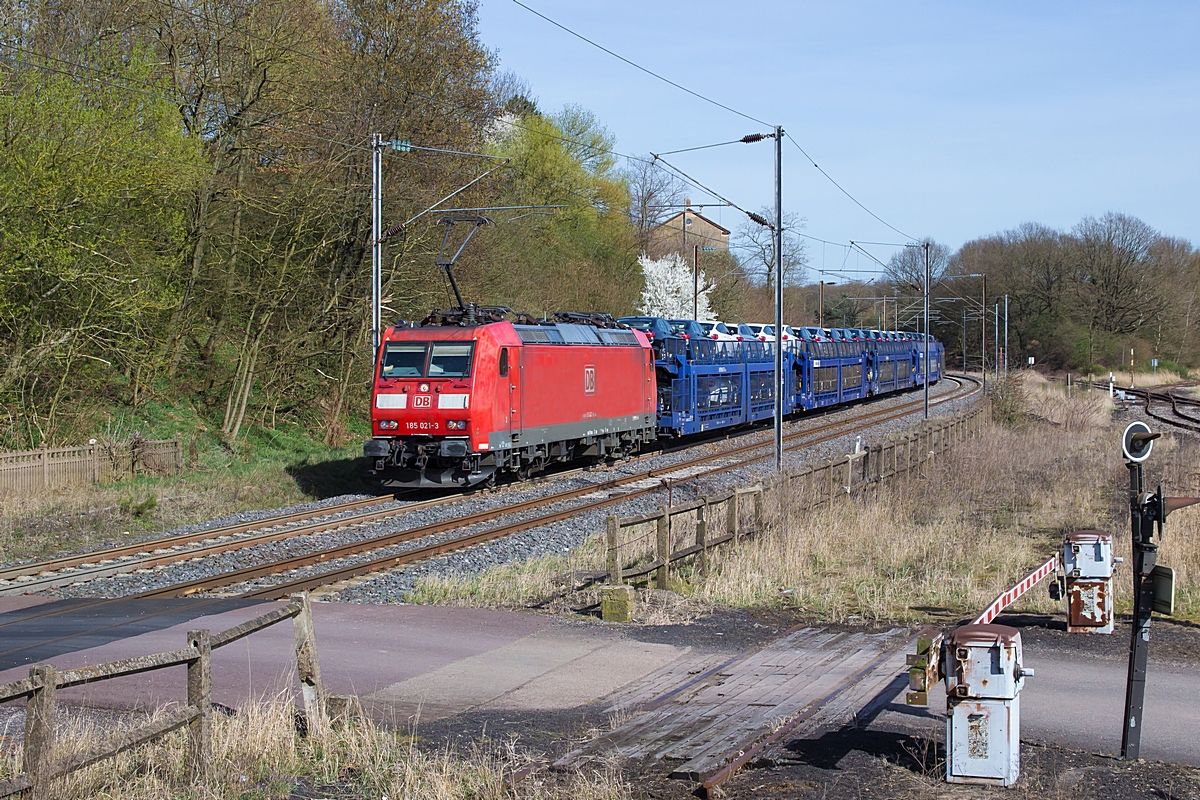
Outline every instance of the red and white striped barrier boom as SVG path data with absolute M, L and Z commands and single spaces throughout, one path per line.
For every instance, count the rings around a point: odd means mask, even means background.
M 1056 552 L 1052 557 L 1028 575 L 1017 584 L 1000 595 L 974 620 L 974 624 L 989 624 L 1004 610 L 1043 579 L 1058 569 L 1060 556 Z

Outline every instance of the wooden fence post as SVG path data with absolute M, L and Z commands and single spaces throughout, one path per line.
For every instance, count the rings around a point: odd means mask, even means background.
M 212 750 L 211 653 L 210 630 L 196 630 L 187 632 L 187 645 L 197 650 L 200 657 L 187 665 L 187 703 L 201 713 L 188 723 L 188 752 L 187 763 L 189 779 L 194 783 L 201 781 L 208 771 Z
M 301 593 L 298 598 L 301 603 L 301 610 L 293 619 L 297 667 L 305 713 L 310 731 L 321 725 L 324 720 L 324 695 L 310 602 L 307 593 Z
M 755 487 L 754 502 L 754 526 L 756 535 L 763 533 L 764 527 L 764 488 L 760 485 Z
M 700 572 L 703 577 L 707 577 L 708 571 L 707 520 L 709 505 L 709 496 L 704 496 L 702 505 L 697 509 L 696 530 L 696 544 L 700 549 L 698 554 Z
M 609 582 L 615 584 L 622 584 L 622 567 L 619 555 L 619 518 L 615 515 L 609 515 L 607 519 L 607 554 L 609 577 Z
M 177 433 L 174 438 L 175 470 L 177 474 L 182 472 L 184 464 L 182 435 Z
M 739 496 L 735 488 L 727 500 L 727 507 L 726 511 L 727 515 L 726 532 L 732 537 L 732 541 L 736 544 L 739 536 L 739 524 L 740 520 L 739 505 Z
M 58 675 L 57 669 L 51 665 L 33 665 L 29 672 L 30 679 L 40 685 L 31 695 L 26 708 L 23 762 L 23 770 L 33 783 L 25 796 L 33 800 L 41 800 L 49 795 L 50 771 L 53 756 L 55 703 Z
M 41 469 L 44 489 L 49 489 L 50 485 L 49 474 L 49 463 L 47 446 L 44 443 L 39 451 L 39 457 L 41 465 Z
M 831 508 L 832 508 L 834 500 L 834 462 L 831 456 L 826 467 L 827 472 L 828 494 L 828 501 Z
M 668 575 L 670 556 L 670 541 L 668 524 L 669 516 L 669 508 L 664 507 L 657 521 L 657 527 L 656 545 L 657 555 L 660 565 L 656 573 L 656 589 L 668 589 Z

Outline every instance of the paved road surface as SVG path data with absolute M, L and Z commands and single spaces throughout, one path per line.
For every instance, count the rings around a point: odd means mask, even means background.
M 358 694 L 377 717 L 404 723 L 420 709 L 421 719 L 429 720 L 471 709 L 512 707 L 535 710 L 570 708 L 596 700 L 682 656 L 689 648 L 632 640 L 620 626 L 566 621 L 545 615 L 443 607 L 314 603 L 314 618 L 323 681 L 328 692 Z M 12 645 L 64 669 L 183 647 L 187 631 L 204 627 L 219 632 L 267 611 L 270 604 L 197 605 L 189 615 L 176 607 L 148 622 L 127 604 L 107 623 L 95 619 L 95 610 L 49 615 L 21 624 L 24 635 Z M 234 707 L 254 698 L 296 694 L 293 628 L 286 621 L 214 652 L 213 660 L 213 700 Z M 62 699 L 111 708 L 147 707 L 186 699 L 184 669 L 176 668 L 60 691 Z M 0 598 L 0 611 L 24 617 L 59 606 L 33 605 L 28 598 Z M 136 624 L 122 626 L 129 638 L 97 642 L 88 630 L 131 620 Z M 0 670 L 0 684 L 26 677 L 27 665 Z M 33 625 L 41 625 L 47 648 L 31 646 Z M 0 651 L 10 649 L 4 627 L 0 627 Z M 72 642 L 81 649 L 57 653 Z M 143 610 L 148 614 L 165 610 L 157 606 Z
M 421 606 L 380 606 L 315 603 L 314 613 L 323 678 L 330 692 L 359 694 L 375 717 L 403 722 L 418 712 L 429 721 L 469 710 L 510 709 L 535 710 L 568 709 L 611 697 L 658 669 L 688 675 L 690 662 L 707 664 L 723 651 L 716 637 L 696 632 L 695 648 L 689 647 L 685 628 L 667 644 L 635 640 L 623 626 L 564 620 L 539 614 Z M 1025 741 L 1055 743 L 1092 752 L 1115 753 L 1119 751 L 1128 627 L 1109 637 L 1070 635 L 1036 626 L 1024 628 L 1026 663 L 1036 670 L 1022 696 L 1022 736 Z M 45 605 L 44 598 L 0 598 L 0 652 L 20 649 L 22 659 L 34 657 L 65 668 L 179 648 L 188 630 L 205 627 L 217 631 L 261 614 L 269 605 L 226 601 L 206 606 L 184 603 L 117 607 L 116 618 L 105 620 L 86 610 L 60 613 L 6 627 L 1 623 L 67 607 Z M 1143 736 L 1143 757 L 1200 766 L 1200 632 L 1156 623 Z M 230 706 L 296 689 L 291 625 L 285 623 L 238 642 L 214 654 L 213 700 Z M 173 669 L 64 691 L 64 699 L 112 708 L 142 707 L 185 698 L 183 669 Z M 876 723 L 935 732 L 944 722 L 944 705 L 926 711 L 904 708 L 902 692 L 879 716 Z M 0 684 L 28 675 L 15 652 L 0 673 Z M 40 648 L 35 641 L 38 632 L 52 643 Z

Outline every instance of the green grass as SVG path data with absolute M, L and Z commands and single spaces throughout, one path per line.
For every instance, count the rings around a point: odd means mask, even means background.
M 72 487 L 32 496 L 9 495 L 0 499 L 0 562 L 47 556 L 71 550 L 160 533 L 181 526 L 244 510 L 271 508 L 372 489 L 361 478 L 366 465 L 361 456 L 361 442 L 370 435 L 366 418 L 353 419 L 347 427 L 349 440 L 332 447 L 321 442 L 319 429 L 298 423 L 283 423 L 273 430 L 256 425 L 244 426 L 238 440 L 231 441 L 211 422 L 188 405 L 171 405 L 151 402 L 135 411 L 115 407 L 93 417 L 97 424 L 81 433 L 77 441 L 105 437 L 124 442 L 136 433 L 150 439 L 166 439 L 179 435 L 183 439 L 185 468 L 182 474 L 169 476 L 142 475 L 105 485 Z

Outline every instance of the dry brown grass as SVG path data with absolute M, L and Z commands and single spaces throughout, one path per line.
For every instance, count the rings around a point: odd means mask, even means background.
M 300 796 L 322 797 L 427 798 L 431 800 L 538 798 L 597 800 L 626 800 L 632 792 L 611 764 L 603 764 L 547 782 L 535 775 L 512 790 L 508 784 L 513 773 L 533 763 L 512 741 L 489 748 L 481 743 L 465 753 L 443 748 L 432 753 L 419 747 L 414 736 L 361 722 L 319 732 L 306 738 L 295 734 L 294 708 L 290 703 L 270 702 L 249 706 L 233 716 L 214 719 L 212 769 L 198 786 L 187 781 L 184 762 L 185 742 L 181 731 L 53 782 L 51 797 L 67 799 L 84 797 L 159 800 L 163 798 L 268 798 L 293 796 L 296 786 L 308 787 Z M 107 733 L 90 717 L 66 713 L 57 727 L 63 756 L 93 744 Z M 19 766 L 19 754 L 9 751 L 0 760 L 0 781 L 13 776 Z
M 1026 371 L 1020 376 L 1024 387 L 1027 412 L 1036 418 L 1060 427 L 1069 432 L 1082 432 L 1094 430 L 1107 426 L 1113 406 L 1105 391 L 1095 390 L 1089 391 L 1084 387 L 1073 387 L 1069 395 L 1065 384 L 1050 382 L 1036 372 Z
M 786 505 L 774 507 L 769 533 L 739 548 L 720 552 L 709 579 L 697 581 L 693 591 L 715 604 L 798 606 L 825 620 L 907 620 L 938 611 L 957 614 L 980 608 L 1040 560 L 1044 560 L 1065 531 L 1093 526 L 1106 507 L 1102 442 L 1098 432 L 1080 435 L 1038 424 L 1014 429 L 991 427 L 976 439 L 961 444 L 944 462 L 931 465 L 924 478 L 889 485 L 877 492 L 834 507 L 809 512 Z
M 1080 392 L 1067 399 L 1062 389 L 1033 375 L 1025 377 L 1029 405 L 1041 411 L 1031 420 L 1014 428 L 990 426 L 979 437 L 959 444 L 944 462 L 931 464 L 922 478 L 886 484 L 871 494 L 810 512 L 794 506 L 796 493 L 768 490 L 766 534 L 737 546 L 714 549 L 707 578 L 687 563 L 673 573 L 671 587 L 689 600 L 688 613 L 712 606 L 797 607 L 819 620 L 917 620 L 927 615 L 962 616 L 979 610 L 1061 546 L 1062 535 L 1075 529 L 1100 528 L 1116 533 L 1117 553 L 1129 562 L 1127 471 L 1118 449 L 1119 426 L 1112 426 L 1107 394 Z M 595 537 L 569 559 L 554 557 L 497 568 L 475 576 L 424 578 L 408 599 L 416 602 L 513 607 L 542 603 L 566 591 L 570 570 L 604 569 L 602 537 Z M 1159 561 L 1177 570 L 1177 618 L 1200 621 L 1200 509 L 1179 510 L 1169 519 Z M 1151 486 L 1162 480 L 1168 494 L 1200 494 L 1200 443 L 1168 435 L 1158 442 L 1146 470 Z M 1062 611 L 1040 585 L 1016 607 L 1024 611 Z M 1129 567 L 1121 566 L 1115 584 L 1118 611 L 1129 609 Z M 638 529 L 628 529 L 625 553 L 637 548 Z M 561 607 L 587 605 L 579 595 Z M 686 540 L 685 520 L 678 533 Z

